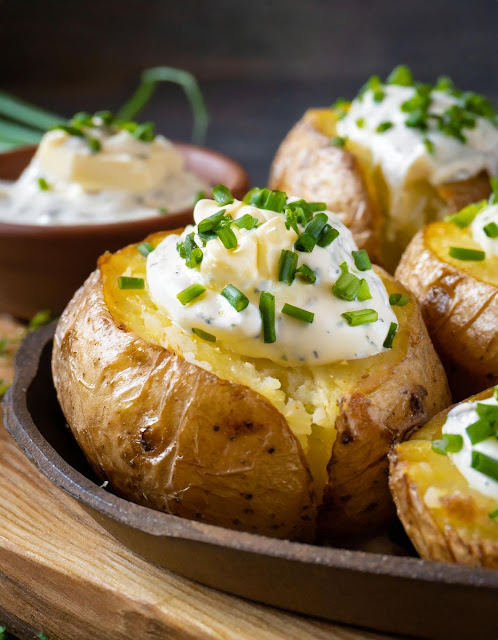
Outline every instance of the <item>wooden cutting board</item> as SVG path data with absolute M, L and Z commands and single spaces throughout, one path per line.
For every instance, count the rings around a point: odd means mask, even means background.
M 148 563 L 118 543 L 107 533 L 71 498 L 56 488 L 30 464 L 1 425 L 0 427 L 0 621 L 23 639 L 34 638 L 40 632 L 62 640 L 121 640 L 128 638 L 144 640 L 210 638 L 216 639 L 299 640 L 303 638 L 349 640 L 381 639 L 386 637 L 284 612 L 230 596 L 190 581 Z M 16 336 L 20 327 L 8 318 L 0 317 L 0 336 Z M 11 358 L 4 354 L 0 359 L 0 378 L 9 379 L 13 376 Z

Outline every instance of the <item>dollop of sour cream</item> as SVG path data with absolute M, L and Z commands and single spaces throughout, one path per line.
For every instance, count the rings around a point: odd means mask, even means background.
M 447 453 L 472 488 L 487 496 L 498 500 L 498 482 L 477 470 L 471 467 L 472 451 L 478 451 L 498 461 L 498 440 L 494 435 L 476 444 L 472 444 L 466 430 L 469 426 L 478 421 L 479 417 L 476 410 L 477 402 L 464 402 L 450 410 L 442 430 L 444 434 L 460 435 L 463 439 L 463 447 L 456 453 Z M 498 406 L 495 396 L 478 402 L 485 405 Z
M 471 225 L 471 231 L 473 239 L 483 248 L 487 257 L 498 256 L 498 235 L 495 234 L 498 229 L 498 204 L 491 204 L 484 208 L 474 219 Z
M 97 152 L 89 146 L 87 137 L 72 135 L 61 129 L 55 129 L 45 134 L 32 161 L 15 183 L 0 183 L 0 220 L 11 223 L 49 225 L 94 224 L 116 222 L 165 215 L 191 206 L 198 192 L 209 188 L 204 181 L 186 169 L 184 159 L 171 142 L 159 135 L 150 141 L 139 140 L 126 130 L 112 130 L 102 127 L 84 129 L 86 136 L 97 142 L 99 148 Z
M 173 234 L 166 237 L 147 258 L 147 283 L 150 294 L 156 305 L 178 326 L 188 333 L 194 328 L 207 332 L 227 349 L 252 358 L 266 358 L 284 365 L 322 364 L 371 356 L 384 351 L 383 345 L 391 323 L 396 322 L 384 284 L 373 269 L 358 271 L 351 252 L 357 249 L 350 232 L 333 213 L 326 212 L 330 225 L 340 233 L 328 247 L 315 246 L 311 253 L 299 253 L 298 268 L 305 263 L 316 275 L 316 283 L 310 284 L 296 277 L 290 286 L 279 280 L 279 262 L 282 250 L 293 251 L 298 234 L 291 228 L 287 230 L 283 214 L 255 207 L 236 200 L 223 209 L 235 220 L 247 214 L 257 219 L 260 225 L 250 230 L 231 225 L 237 239 L 237 247 L 228 251 L 219 238 L 209 240 L 204 247 L 198 235 L 198 224 L 221 209 L 215 201 L 204 199 L 197 204 L 194 212 L 195 226 L 188 226 L 181 236 Z M 334 297 L 331 288 L 341 274 L 340 263 L 346 263 L 350 273 L 365 279 L 370 290 L 371 299 L 351 302 Z M 264 343 L 262 335 L 262 322 L 259 306 L 260 296 L 263 291 L 271 293 L 275 298 L 275 319 L 276 339 L 274 343 Z M 193 231 L 196 242 L 203 252 L 203 260 L 197 268 L 189 268 L 177 250 L 177 243 L 183 241 Z M 351 327 L 341 313 L 372 308 L 378 313 L 378 321 Z M 239 313 L 220 292 L 228 285 L 233 285 L 249 299 L 249 305 Z M 196 283 L 203 285 L 207 291 L 184 307 L 177 298 L 177 293 Z M 315 314 L 311 324 L 283 314 L 281 309 L 287 303 Z

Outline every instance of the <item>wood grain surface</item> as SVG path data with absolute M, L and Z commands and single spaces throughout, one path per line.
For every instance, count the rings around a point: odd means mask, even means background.
M 4 429 L 0 425 L 0 619 L 23 639 L 34 638 L 41 630 L 50 638 L 65 640 L 179 639 L 204 638 L 223 639 L 294 640 L 303 639 L 372 640 L 388 637 L 283 612 L 213 590 L 149 564 L 119 544 L 107 533 L 72 499 L 56 488 L 31 465 Z M 0 316 L 0 336 L 16 337 L 20 328 L 10 319 Z M 0 377 L 10 379 L 13 373 L 10 354 L 1 356 Z

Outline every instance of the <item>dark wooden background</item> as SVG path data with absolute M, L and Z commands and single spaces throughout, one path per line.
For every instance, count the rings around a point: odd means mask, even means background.
M 89 0 L 77 2 L 69 0 L 0 0 L 0 86 L 68 116 L 79 109 L 117 108 L 135 87 L 142 68 L 163 64 L 183 67 L 197 74 L 206 95 L 211 114 L 208 144 L 233 156 L 245 164 L 257 184 L 265 181 L 270 160 L 282 136 L 309 105 L 329 105 L 338 95 L 352 96 L 370 73 L 386 74 L 398 62 L 408 63 L 421 80 L 430 80 L 443 73 L 453 76 L 458 85 L 488 94 L 495 102 L 498 98 L 498 4 L 497 0 L 267 0 L 194 0 Z M 160 130 L 173 139 L 189 139 L 191 118 L 179 88 L 162 87 L 142 117 L 156 120 Z

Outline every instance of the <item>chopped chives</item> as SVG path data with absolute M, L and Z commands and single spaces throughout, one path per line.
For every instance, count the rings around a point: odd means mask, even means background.
M 394 126 L 392 122 L 388 121 L 386 121 L 381 123 L 377 126 L 376 131 L 378 133 L 382 133 L 388 130 Z
M 494 520 L 498 521 L 498 507 L 488 514 L 491 519 Z
M 491 238 L 498 238 L 498 224 L 494 222 L 489 223 L 483 227 L 483 230 L 486 235 Z
M 356 121 L 356 126 L 359 128 L 363 128 L 365 124 L 365 118 L 363 117 L 358 117 Z
M 310 234 L 306 232 L 301 233 L 297 239 L 294 246 L 297 251 L 304 252 L 312 252 L 316 244 L 316 240 L 314 236 Z
M 89 146 L 92 153 L 96 153 L 100 151 L 101 149 L 101 144 L 99 140 L 95 138 L 87 138 L 87 141 Z
M 161 215 L 165 215 L 169 213 L 168 209 L 164 207 L 162 207 L 158 209 L 158 213 Z
M 476 411 L 479 417 L 485 419 L 490 422 L 494 425 L 498 424 L 498 406 L 478 402 L 476 407 Z
M 435 149 L 433 141 L 427 137 L 423 139 L 423 143 L 429 154 L 433 154 Z
M 391 72 L 388 77 L 386 81 L 387 84 L 405 86 L 413 86 L 415 83 L 414 78 L 410 69 L 405 65 L 397 65 Z
M 498 482 L 498 459 L 493 458 L 479 451 L 473 450 L 471 458 L 471 467 L 474 469 Z
M 495 428 L 489 421 L 484 418 L 482 418 L 470 425 L 466 429 L 467 434 L 470 440 L 473 445 L 477 444 L 490 437 L 495 434 Z
M 489 204 L 497 204 L 498 202 L 498 177 L 494 176 L 493 176 L 491 177 L 490 178 L 490 185 L 492 189 L 492 193 L 489 199 Z
M 306 264 L 302 264 L 295 272 L 295 276 L 299 277 L 306 282 L 313 285 L 316 281 L 316 275 Z
M 371 309 L 362 309 L 359 310 L 348 312 L 341 314 L 345 319 L 350 326 L 358 326 L 375 322 L 378 320 L 378 315 L 376 311 Z
M 493 395 L 494 399 L 498 400 L 498 385 L 496 385 L 493 390 Z
M 294 318 L 308 323 L 312 323 L 314 319 L 314 313 L 292 305 L 285 303 L 282 309 L 282 313 L 286 315 L 290 316 Z
M 253 188 L 244 196 L 243 201 L 245 204 L 249 204 L 262 209 L 276 211 L 278 214 L 282 212 L 286 204 L 287 196 L 284 192 L 278 191 L 272 191 L 268 189 Z
M 192 232 L 187 235 L 184 242 L 178 242 L 176 246 L 181 258 L 183 258 L 188 268 L 195 268 L 200 264 L 203 258 L 202 250 L 198 247 L 194 239 L 194 233 Z
M 39 177 L 38 180 L 38 185 L 40 189 L 40 190 L 45 191 L 50 190 L 50 186 L 46 179 L 42 177 Z
M 341 137 L 337 136 L 339 137 L 334 137 L 330 139 L 330 142 L 333 146 L 342 147 L 346 144 L 347 140 L 347 138 L 345 137 Z
M 95 112 L 94 116 L 95 118 L 99 118 L 101 120 L 103 124 L 108 125 L 112 124 L 114 120 L 114 116 L 112 112 L 108 110 L 101 110 L 96 112 Z
M 409 296 L 405 293 L 392 293 L 389 297 L 389 304 L 392 306 L 405 306 L 410 300 Z
M 282 250 L 281 255 L 279 261 L 279 281 L 283 282 L 290 286 L 294 282 L 295 272 L 297 267 L 298 257 L 297 253 L 287 250 Z
M 192 328 L 192 332 L 199 337 L 207 341 L 212 342 L 216 342 L 216 337 L 213 335 L 201 329 L 197 328 Z
M 229 250 L 237 247 L 237 238 L 234 233 L 232 229 L 228 226 L 222 226 L 224 227 L 215 228 L 214 230 L 216 234 L 223 244 L 225 248 Z
M 367 282 L 364 278 L 360 280 L 360 285 L 357 296 L 357 300 L 360 301 L 364 301 L 372 298 L 372 296 Z
M 249 230 L 256 228 L 259 224 L 258 218 L 254 217 L 249 214 L 245 214 L 239 218 L 234 220 L 232 224 L 239 228 L 243 228 Z
M 145 257 L 146 257 L 154 250 L 154 246 L 151 243 L 147 242 L 142 242 L 144 243 L 140 243 L 137 247 L 137 250 Z
M 201 200 L 206 198 L 206 196 L 205 192 L 201 190 L 196 193 L 193 204 L 194 206 Z
M 449 256 L 459 260 L 466 261 L 483 261 L 485 258 L 485 252 L 481 250 L 477 250 L 473 249 L 458 247 L 450 247 L 449 252 Z
M 434 440 L 432 444 L 432 450 L 437 453 L 443 455 L 447 455 L 448 452 L 453 453 L 458 453 L 462 449 L 463 445 L 463 437 L 458 434 L 444 434 L 442 439 Z
M 118 285 L 119 289 L 145 289 L 145 282 L 143 278 L 122 276 L 118 278 Z
M 318 239 L 317 243 L 319 247 L 326 247 L 330 245 L 339 235 L 339 231 L 331 226 L 330 224 L 326 224 L 323 229 Z
M 194 283 L 177 294 L 177 298 L 182 305 L 186 305 L 203 294 L 207 290 L 204 286 L 198 283 Z
M 356 267 L 361 271 L 365 271 L 371 269 L 372 265 L 368 255 L 367 251 L 363 249 L 354 251 L 352 253 Z
M 226 298 L 231 305 L 237 312 L 241 312 L 243 310 L 247 307 L 249 303 L 249 299 L 238 289 L 234 285 L 229 284 L 222 290 L 221 295 Z
M 353 301 L 357 296 L 360 286 L 360 279 L 356 276 L 349 273 L 347 263 L 343 262 L 340 266 L 342 273 L 332 288 L 332 293 L 338 298 L 349 301 Z
M 212 194 L 214 199 L 218 205 L 223 206 L 231 204 L 234 202 L 234 198 L 232 194 L 228 188 L 223 185 L 219 184 L 212 188 Z
M 323 213 L 317 213 L 312 219 L 305 227 L 305 233 L 309 234 L 314 237 L 317 242 L 328 222 L 328 218 L 327 214 Z
M 147 142 L 151 142 L 155 138 L 154 129 L 154 125 L 151 121 L 137 125 L 132 132 L 133 137 L 140 141 Z
M 226 209 L 222 209 L 214 214 L 205 218 L 199 222 L 198 227 L 198 233 L 204 233 L 213 230 L 225 217 Z
M 479 212 L 483 210 L 487 205 L 487 201 L 484 200 L 479 202 L 468 205 L 462 209 L 457 213 L 447 216 L 444 219 L 445 222 L 449 222 L 454 224 L 460 228 L 465 228 L 471 224 Z
M 388 349 L 392 348 L 394 339 L 398 329 L 398 327 L 397 323 L 391 321 L 390 325 L 386 338 L 383 344 L 384 348 Z
M 262 291 L 260 295 L 259 308 L 261 316 L 263 328 L 263 337 L 265 343 L 272 343 L 276 341 L 275 322 L 275 297 L 269 292 Z

